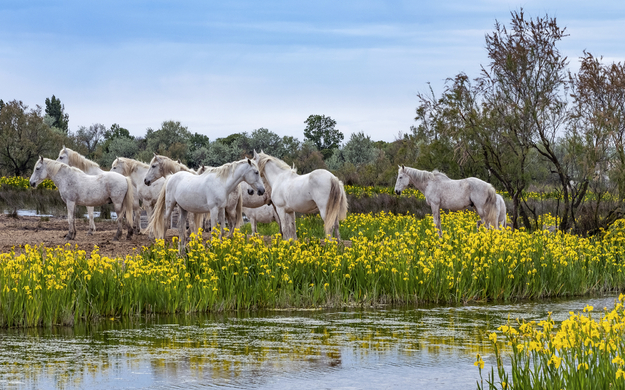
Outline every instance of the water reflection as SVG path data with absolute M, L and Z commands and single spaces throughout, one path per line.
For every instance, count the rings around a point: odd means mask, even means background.
M 477 371 L 473 365 L 476 351 L 481 353 L 489 365 L 490 348 L 483 332 L 499 327 L 508 317 L 542 320 L 550 310 L 556 320 L 565 319 L 569 311 L 581 311 L 588 303 L 596 308 L 613 307 L 614 297 L 500 305 L 475 305 L 471 306 L 367 309 L 275 311 L 196 316 L 161 316 L 132 320 L 108 320 L 95 324 L 83 324 L 70 328 L 0 330 L 0 388 L 83 388 L 98 389 L 129 388 L 201 388 L 212 387 L 270 389 L 412 388 L 453 389 L 475 388 Z

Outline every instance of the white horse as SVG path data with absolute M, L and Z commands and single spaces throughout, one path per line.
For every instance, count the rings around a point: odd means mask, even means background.
M 437 171 L 431 172 L 402 166 L 399 167 L 395 190 L 398 196 L 410 183 L 424 194 L 427 203 L 431 208 L 434 220 L 439 236 L 442 237 L 440 218 L 440 208 L 456 211 L 469 207 L 474 207 L 479 215 L 485 222 L 487 227 L 491 226 L 497 229 L 497 222 L 499 210 L 497 206 L 496 192 L 492 185 L 474 177 L 458 180 L 452 180 L 443 173 Z
M 239 213 L 236 207 L 242 207 L 241 210 L 248 209 L 259 208 L 271 204 L 271 189 L 264 179 L 263 184 L 265 187 L 265 193 L 261 196 L 255 195 L 254 190 L 249 184 L 244 181 L 240 183 L 239 187 L 229 195 L 228 202 L 226 209 L 226 218 L 230 227 L 232 218 L 228 215 L 233 215 L 236 210 L 238 217 Z M 206 166 L 202 166 L 196 171 L 200 175 L 213 167 Z M 210 218 L 205 218 L 205 230 L 210 230 Z M 242 220 L 234 226 L 239 228 L 242 224 Z
M 327 170 L 319 169 L 304 175 L 298 175 L 294 168 L 289 167 L 284 161 L 266 154 L 254 152 L 254 158 L 272 190 L 271 198 L 279 217 L 284 239 L 297 238 L 295 219 L 295 212 L 306 213 L 312 213 L 319 212 L 324 222 L 324 228 L 326 236 L 334 232 L 335 238 L 340 239 L 339 222 L 346 217 L 347 209 L 347 200 L 342 182 Z
M 227 204 L 228 196 L 242 181 L 248 182 L 261 196 L 265 190 L 256 163 L 248 158 L 235 162 L 229 163 L 217 168 L 209 169 L 201 175 L 185 172 L 179 172 L 166 178 L 166 182 L 159 196 L 148 228 L 152 230 L 157 238 L 165 238 L 165 222 L 169 217 L 174 207 L 178 205 L 180 212 L 179 233 L 179 252 L 182 256 L 186 243 L 186 236 L 184 228 L 186 223 L 187 212 L 200 213 L 210 212 L 212 227 L 220 226 L 220 236 L 222 235 L 225 221 L 225 214 L 224 210 Z
M 40 157 L 35 166 L 33 173 L 30 178 L 30 186 L 35 187 L 47 178 L 51 179 L 57 187 L 60 195 L 67 205 L 69 229 L 66 239 L 71 240 L 75 238 L 76 233 L 74 213 L 76 205 L 97 206 L 112 202 L 117 214 L 117 231 L 113 240 L 118 240 L 122 233 L 122 221 L 125 215 L 128 230 L 126 239 L 130 239 L 133 233 L 131 224 L 133 204 L 133 187 L 130 179 L 116 173 L 106 172 L 95 176 L 89 175 L 78 169 L 57 161 Z
M 98 175 L 107 172 L 100 168 L 99 164 L 90 160 L 71 149 L 63 146 L 58 156 L 56 161 L 58 161 L 79 169 L 89 175 Z M 90 206 L 87 209 L 89 221 L 89 230 L 88 234 L 91 235 L 96 229 L 94 221 L 94 207 Z
M 270 223 L 273 221 L 279 222 L 279 218 L 275 208 L 273 205 L 264 204 L 260 207 L 254 208 L 249 208 L 243 207 L 243 214 L 245 214 L 250 221 L 252 233 L 254 234 L 257 233 L 257 223 Z
M 166 156 L 158 155 L 154 152 L 154 156 L 151 161 L 143 179 L 145 185 L 150 187 L 160 179 L 182 171 L 196 174 L 196 171 L 195 171 L 178 161 L 175 161 Z M 196 231 L 202 224 L 203 215 L 193 213 L 194 227 Z M 154 233 L 148 226 L 149 235 L 151 238 Z M 242 222 L 242 217 L 239 217 L 240 221 Z
M 497 200 L 498 216 L 497 225 L 501 228 L 506 228 L 507 224 L 506 205 L 504 199 L 501 195 L 497 194 Z M 485 222 L 481 219 L 477 221 L 477 227 L 479 230 L 479 227 Z
M 117 157 L 112 164 L 111 172 L 116 172 L 130 178 L 135 189 L 135 193 L 138 194 L 138 198 L 142 201 L 142 207 L 146 210 L 148 219 L 149 220 L 151 216 L 153 208 L 155 204 L 161 189 L 165 182 L 165 178 L 161 178 L 155 181 L 149 186 L 145 184 L 144 179 L 145 175 L 149 169 L 149 165 L 133 159 L 121 157 Z M 140 208 L 138 202 L 135 202 L 134 216 L 135 216 L 134 226 L 141 230 L 140 219 L 141 221 Z

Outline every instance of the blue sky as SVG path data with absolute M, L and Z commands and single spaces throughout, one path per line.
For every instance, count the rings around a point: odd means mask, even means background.
M 178 120 L 192 131 L 208 135 L 212 139 L 264 127 L 280 134 L 303 138 L 304 120 L 311 114 L 330 115 L 347 137 L 354 132 L 363 131 L 375 140 L 392 141 L 399 132 L 407 132 L 414 121 L 417 91 L 427 91 L 429 81 L 436 92 L 441 92 L 444 79 L 462 71 L 475 78 L 482 64 L 487 65 L 483 36 L 492 31 L 496 19 L 507 25 L 511 11 L 522 7 L 529 16 L 556 16 L 559 26 L 565 26 L 570 36 L 564 39 L 559 48 L 569 57 L 573 71 L 584 49 L 611 62 L 625 60 L 625 1 L 576 1 L 313 1 L 54 1 L 1 0 L 0 5 L 0 98 L 6 101 L 17 99 L 32 107 L 54 94 L 60 98 L 69 114 L 71 130 L 94 123 L 119 124 L 135 135 L 143 135 L 147 127 L 158 128 L 163 120 Z

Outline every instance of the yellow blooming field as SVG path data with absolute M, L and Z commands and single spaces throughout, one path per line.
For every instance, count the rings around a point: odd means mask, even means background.
M 498 329 L 504 340 L 500 340 L 496 332 L 490 333 L 489 338 L 494 348 L 497 365 L 496 369 L 491 369 L 484 384 L 482 373 L 484 362 L 478 353 L 475 365 L 479 368 L 481 380 L 478 384 L 478 389 L 609 389 L 625 389 L 625 308 L 625 295 L 621 295 L 614 309 L 610 311 L 605 308 L 597 315 L 593 315 L 593 306 L 587 306 L 582 313 L 569 312 L 569 317 L 557 328 L 551 317 L 539 322 L 534 321 L 528 322 L 510 321 Z M 511 369 L 505 372 L 503 360 L 506 356 L 501 352 L 505 349 L 511 356 Z
M 443 214 L 443 240 L 439 239 L 433 227 L 432 218 L 417 219 L 409 215 L 350 215 L 341 225 L 342 236 L 351 239 L 351 247 L 331 240 L 322 245 L 309 226 L 314 218 L 303 218 L 298 227 L 301 240 L 284 242 L 275 235 L 269 244 L 259 236 L 247 236 L 236 231 L 232 238 L 218 239 L 207 234 L 192 235 L 186 257 L 177 257 L 177 244 L 160 240 L 148 248 L 139 248 L 135 254 L 113 259 L 100 256 L 96 247 L 90 254 L 70 246 L 51 248 L 30 246 L 0 255 L 0 325 L 13 327 L 71 323 L 78 319 L 157 312 L 165 313 L 294 306 L 336 306 L 348 304 L 439 302 L 445 303 L 571 295 L 618 290 L 625 286 L 623 274 L 623 245 L 625 238 L 625 222 L 620 221 L 598 238 L 585 238 L 559 233 L 475 229 L 476 215 L 470 211 Z

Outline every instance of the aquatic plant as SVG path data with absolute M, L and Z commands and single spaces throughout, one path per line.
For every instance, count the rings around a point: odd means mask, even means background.
M 492 367 L 484 385 L 482 373 L 485 363 L 478 353 L 475 365 L 479 368 L 481 380 L 478 384 L 478 389 L 590 389 L 625 389 L 625 311 L 623 305 L 625 301 L 625 294 L 620 296 L 614 310 L 608 311 L 606 307 L 598 316 L 593 316 L 594 307 L 586 306 L 582 313 L 569 312 L 569 317 L 561 323 L 558 330 L 550 314 L 547 320 L 526 322 L 508 320 L 507 324 L 498 328 L 499 333 L 490 333 L 489 338 L 493 347 L 497 364 L 496 371 Z M 511 368 L 508 372 L 504 367 L 503 361 L 509 354 L 511 358 Z M 503 335 L 504 340 L 500 340 L 498 335 Z
M 90 254 L 67 245 L 55 248 L 29 246 L 0 255 L 0 326 L 34 326 L 44 324 L 71 323 L 76 319 L 158 312 L 166 313 L 295 306 L 336 306 L 351 304 L 437 302 L 443 303 L 575 295 L 625 288 L 623 256 L 625 237 L 625 221 L 620 221 L 599 237 L 586 238 L 560 233 L 475 229 L 476 214 L 468 212 L 443 214 L 444 238 L 439 240 L 430 218 L 418 220 L 409 215 L 350 215 L 342 224 L 340 234 L 351 239 L 347 245 L 330 240 L 321 243 L 317 218 L 302 218 L 298 227 L 299 241 L 283 241 L 277 235 L 267 239 L 235 232 L 232 238 L 219 239 L 211 235 L 204 239 L 202 232 L 191 237 L 186 256 L 178 257 L 175 242 L 156 241 L 153 246 L 141 248 L 123 258 L 100 257 L 97 246 Z

